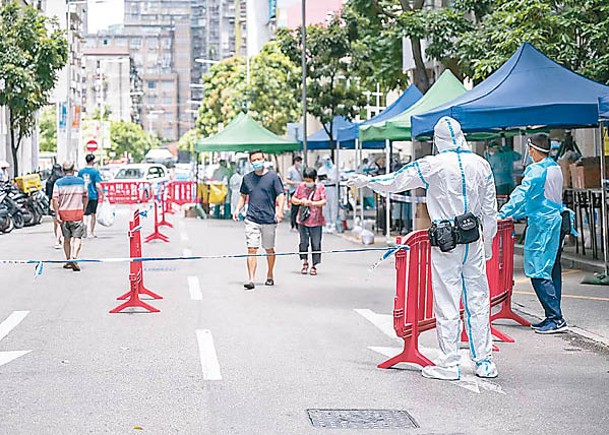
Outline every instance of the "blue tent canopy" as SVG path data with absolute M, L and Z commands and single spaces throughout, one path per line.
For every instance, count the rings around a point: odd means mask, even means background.
M 380 122 L 393 117 L 406 110 L 410 107 L 423 96 L 419 89 L 412 84 L 398 99 L 379 114 L 372 118 L 361 123 L 353 123 L 347 120 L 343 117 L 335 117 L 333 124 L 333 136 L 336 142 L 340 142 L 340 149 L 355 149 L 355 140 L 359 134 L 358 129 L 360 125 L 366 125 L 372 123 Z M 330 149 L 330 140 L 324 128 L 311 135 L 307 139 L 307 147 L 309 150 Z M 384 142 L 381 141 L 377 142 L 367 142 L 363 144 L 363 148 L 372 149 L 381 149 L 385 147 Z M 298 141 L 303 142 L 300 136 Z
M 338 136 L 341 143 L 341 149 L 343 146 L 343 142 L 352 142 L 359 137 L 359 127 L 362 126 L 383 122 L 396 116 L 408 109 L 420 99 L 424 96 L 419 89 L 414 85 L 410 85 L 400 96 L 400 97 L 384 110 L 375 116 L 365 121 L 345 128 L 339 129 Z M 380 148 L 384 147 L 384 142 L 373 142 L 381 144 Z M 366 144 L 365 148 L 372 147 L 367 145 Z
M 600 97 L 599 100 L 599 118 L 603 120 L 609 120 L 609 95 L 605 95 L 607 96 Z
M 431 111 L 412 118 L 412 137 L 430 137 L 433 133 L 433 127 L 442 116 L 451 116 L 460 122 L 464 132 L 487 132 L 505 129 L 527 128 L 531 129 L 544 127 L 557 128 L 572 128 L 593 126 L 598 124 L 598 98 L 609 93 L 609 87 L 588 79 L 554 62 L 528 43 L 524 43 L 498 70 L 467 93 Z

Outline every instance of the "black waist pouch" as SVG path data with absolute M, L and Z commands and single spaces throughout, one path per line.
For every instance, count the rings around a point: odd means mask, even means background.
M 440 221 L 442 222 L 432 224 L 428 231 L 429 238 L 431 246 L 439 247 L 442 252 L 447 252 L 451 251 L 456 247 L 456 243 L 454 227 L 451 221 Z
M 473 213 L 469 212 L 468 213 L 455 217 L 455 236 L 457 244 L 467 244 L 472 243 L 480 239 L 480 225 L 479 220 Z

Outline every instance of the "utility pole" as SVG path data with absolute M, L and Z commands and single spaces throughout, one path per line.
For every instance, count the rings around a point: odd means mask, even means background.
M 302 140 L 303 144 L 303 158 L 305 167 L 308 167 L 307 131 L 307 90 L 306 79 L 307 75 L 306 52 L 306 0 L 302 0 L 302 27 L 301 31 L 302 35 L 302 56 L 301 60 L 302 66 L 302 96 L 303 118 L 303 136 Z

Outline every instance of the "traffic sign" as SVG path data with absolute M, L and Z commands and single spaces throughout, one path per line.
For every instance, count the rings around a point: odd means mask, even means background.
M 87 151 L 91 152 L 95 152 L 98 148 L 98 144 L 96 140 L 90 139 L 92 140 L 87 141 L 86 146 Z

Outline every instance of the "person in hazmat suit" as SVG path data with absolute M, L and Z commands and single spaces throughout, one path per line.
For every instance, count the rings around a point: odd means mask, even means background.
M 489 150 L 486 157 L 490 164 L 494 176 L 497 195 L 509 195 L 515 186 L 513 174 L 514 168 L 514 163 L 522 158 L 522 156 L 507 146 L 500 146 L 498 143 L 494 142 L 489 145 Z
M 326 204 L 324 207 L 323 211 L 326 224 L 324 231 L 328 233 L 332 233 L 336 231 L 336 225 L 338 218 L 338 211 L 339 203 L 338 192 L 339 174 L 337 166 L 333 162 L 330 155 L 323 156 L 323 162 L 318 171 L 319 180 L 321 180 L 325 187 L 326 191 Z
M 442 117 L 434 127 L 434 144 L 438 154 L 419 159 L 392 173 L 371 178 L 361 175 L 354 175 L 348 182 L 349 186 L 360 187 L 367 186 L 378 192 L 400 192 L 417 188 L 425 188 L 429 215 L 433 222 L 429 231 L 431 246 L 432 278 L 437 337 L 442 355 L 434 366 L 423 367 L 422 372 L 423 377 L 446 380 L 458 380 L 460 376 L 459 340 L 461 331 L 460 304 L 461 299 L 465 310 L 464 323 L 469 339 L 470 355 L 475 364 L 475 374 L 480 377 L 493 378 L 499 374 L 492 358 L 492 345 L 489 314 L 489 288 L 486 275 L 486 261 L 492 257 L 492 241 L 497 231 L 495 186 L 489 163 L 481 157 L 473 153 L 466 142 L 459 123 L 451 117 Z M 482 237 L 480 237 L 480 223 L 482 227 Z
M 504 205 L 499 213 L 499 218 L 528 218 L 528 225 L 525 238 L 524 253 L 524 268 L 526 276 L 530 278 L 538 298 L 545 311 L 545 318 L 542 322 L 531 325 L 537 333 L 548 334 L 564 332 L 569 329 L 562 315 L 560 304 L 562 286 L 560 261 L 564 236 L 569 233 L 575 233 L 572 225 L 574 214 L 564 206 L 562 201 L 563 185 L 563 176 L 560 166 L 550 157 L 551 147 L 547 134 L 537 134 L 528 139 L 529 153 L 534 163 L 527 167 L 521 184 L 512 192 L 509 202 Z

